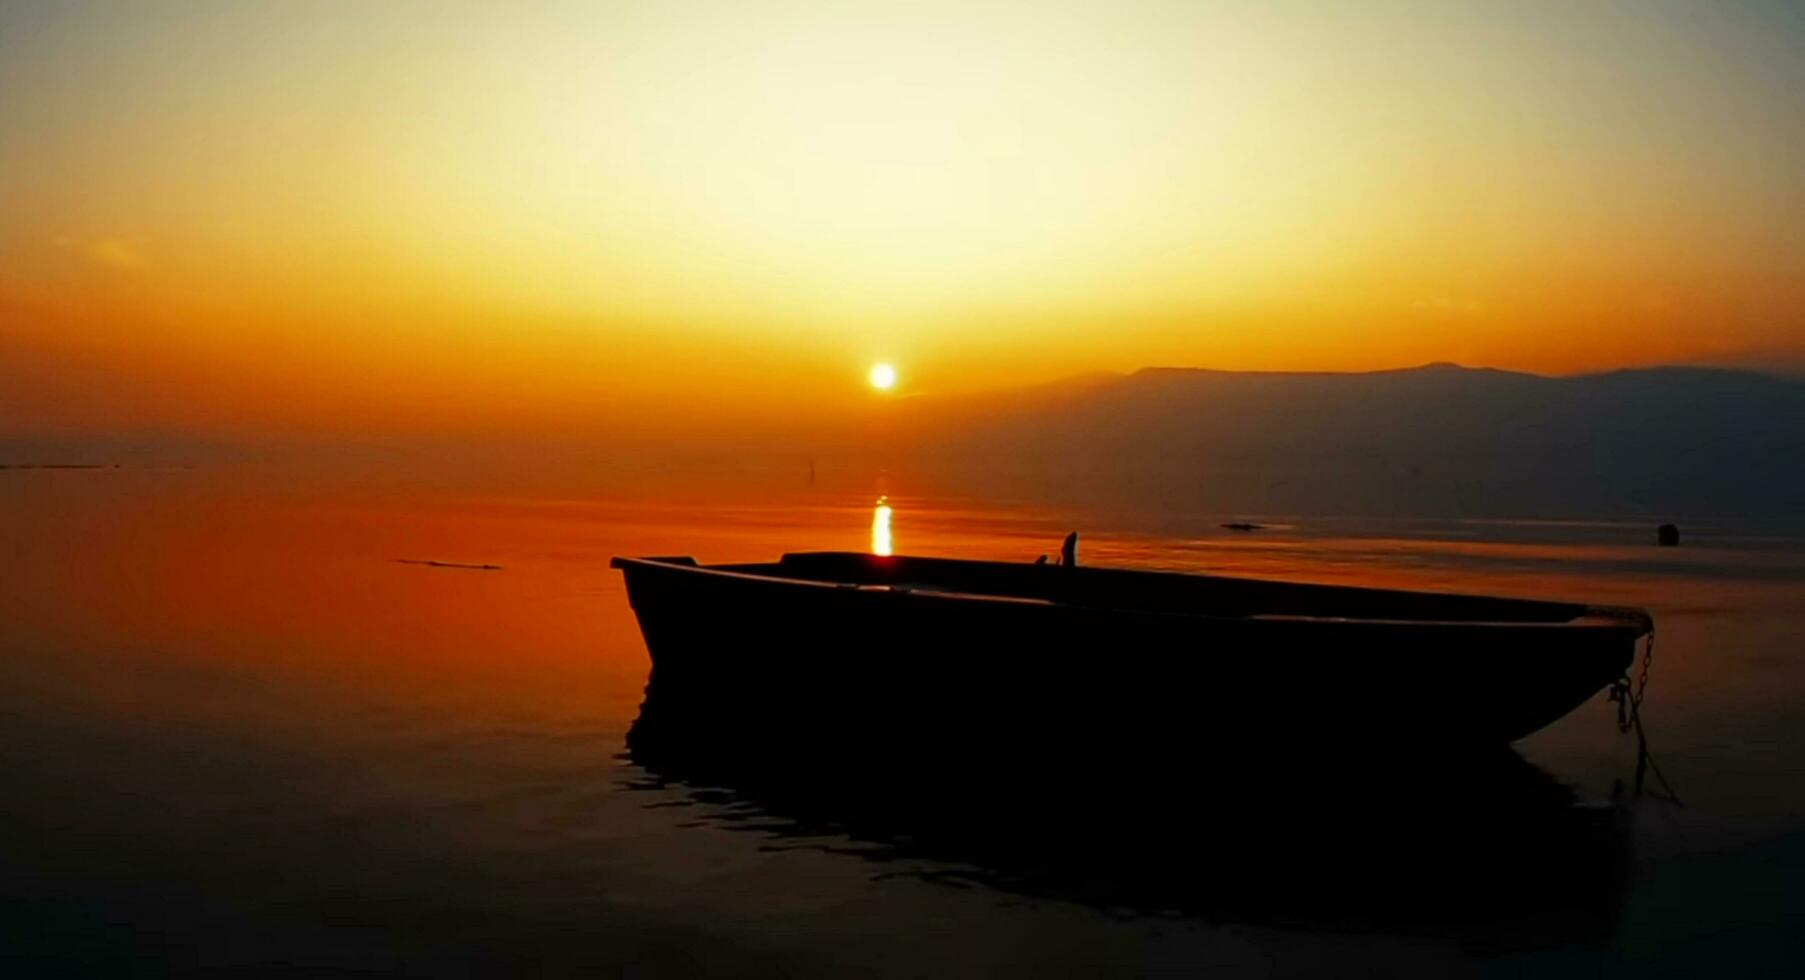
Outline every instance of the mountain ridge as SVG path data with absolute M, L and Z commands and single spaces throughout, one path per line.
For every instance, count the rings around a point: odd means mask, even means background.
M 1246 372 L 1152 366 L 1103 383 L 907 405 L 896 422 L 894 447 L 922 464 L 968 473 L 1008 472 L 1058 481 L 1062 493 L 1086 501 L 1127 496 L 1141 504 L 1271 512 L 1279 510 L 1431 514 L 1760 514 L 1805 519 L 1805 381 L 1744 369 L 1679 365 L 1556 376 L 1442 363 L 1368 372 Z

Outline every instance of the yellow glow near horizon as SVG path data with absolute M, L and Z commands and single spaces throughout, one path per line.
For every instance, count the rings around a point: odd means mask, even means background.
M 0 428 L 134 430 L 158 428 L 552 430 L 562 425 L 692 428 L 825 416 L 866 396 L 846 373 L 876 350 L 908 352 L 910 393 L 988 389 L 1151 365 L 1359 371 L 1442 360 L 1558 373 L 1683 360 L 1805 361 L 1805 248 L 1800 247 L 1805 22 L 1783 5 L 1726 5 L 1706 17 L 1655 1 L 1551 5 L 1196 4 L 929 0 L 907 6 L 716 0 L 677 5 L 400 5 L 167 3 L 13 6 L 0 13 L 0 132 L 32 135 L 0 142 Z
M 888 391 L 894 388 L 897 381 L 897 372 L 893 365 L 882 362 L 872 365 L 868 373 L 868 382 L 872 387 L 881 391 Z

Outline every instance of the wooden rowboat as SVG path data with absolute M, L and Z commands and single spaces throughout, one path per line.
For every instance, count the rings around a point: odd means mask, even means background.
M 616 558 L 653 662 L 648 696 L 710 722 L 711 730 L 859 752 L 918 753 L 931 746 L 954 746 L 1004 765 L 1053 750 L 1145 755 L 1153 760 L 1324 739 L 1435 748 L 1508 743 L 1549 725 L 1623 677 L 1653 621 L 1646 611 L 1572 603 L 1322 585 L 1154 571 L 824 552 L 788 554 L 775 563 L 700 565 L 690 558 Z

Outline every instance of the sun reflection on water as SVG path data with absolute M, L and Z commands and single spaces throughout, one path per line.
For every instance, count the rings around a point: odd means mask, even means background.
M 887 502 L 887 497 L 880 497 L 874 509 L 871 532 L 871 549 L 874 554 L 882 556 L 890 556 L 893 552 L 891 530 L 892 509 Z

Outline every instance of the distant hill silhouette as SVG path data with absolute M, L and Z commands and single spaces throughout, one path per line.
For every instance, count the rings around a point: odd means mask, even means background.
M 996 395 L 917 400 L 905 406 L 891 437 L 918 465 L 1009 482 L 1043 493 L 1158 507 L 1264 513 L 1562 516 L 1584 515 L 1789 517 L 1805 521 L 1805 381 L 1737 370 L 1673 367 L 1559 377 L 1432 363 L 1424 367 L 1364 373 L 1237 372 L 1165 368 Z

